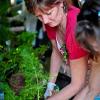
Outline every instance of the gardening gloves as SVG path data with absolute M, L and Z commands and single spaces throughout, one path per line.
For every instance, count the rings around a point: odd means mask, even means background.
M 53 93 L 54 87 L 57 85 L 55 84 L 56 83 L 48 82 L 46 91 L 44 95 L 44 97 L 45 99 L 50 96 L 52 96 L 52 91 Z

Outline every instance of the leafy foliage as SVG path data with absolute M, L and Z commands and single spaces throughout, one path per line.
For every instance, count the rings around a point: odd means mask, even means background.
M 11 100 L 15 100 L 17 99 L 21 100 L 25 100 L 29 99 L 31 100 L 35 98 L 36 100 L 40 100 L 40 99 L 43 95 L 44 90 L 47 82 L 48 75 L 44 70 L 42 63 L 41 65 L 41 60 L 38 58 L 43 55 L 47 49 L 48 48 L 44 45 L 40 46 L 39 48 L 33 49 L 31 44 L 34 36 L 34 34 L 26 33 L 28 32 L 23 32 L 23 33 L 18 35 L 16 38 L 18 43 L 16 47 L 12 48 L 11 47 L 9 51 L 7 48 L 6 52 L 1 53 L 0 56 L 1 61 L 0 66 L 2 66 L 2 69 L 1 68 L 0 71 L 2 70 L 2 73 L 1 72 L 0 76 L 4 76 L 1 79 L 1 81 L 5 80 L 9 74 L 20 73 L 22 73 L 24 75 L 25 79 L 25 84 L 24 86 L 19 93 L 19 95 L 17 96 L 13 93 L 12 97 L 12 99 L 14 95 L 14 99 Z M 10 94 L 6 94 L 7 91 L 3 88 L 3 90 L 5 93 L 5 98 L 9 98 L 8 96 L 12 95 Z M 12 93 L 14 91 L 12 91 L 7 83 L 5 85 L 9 87 L 6 88 L 9 88 L 11 92 L 9 93 Z M 2 46 L 1 52 L 3 48 L 4 49 Z M 7 99 L 6 99 L 4 100 L 9 100 Z M 1 85 L 0 87 L 1 89 Z
M 2 0 L 4 1 L 0 1 L 0 8 L 1 6 L 0 13 L 0 45 L 2 43 L 3 45 L 6 39 L 7 41 L 10 37 L 11 35 L 12 37 L 11 33 L 8 28 L 9 26 L 6 15 L 7 12 L 6 12 L 9 6 L 9 0 Z
M 35 56 L 35 49 L 34 52 L 33 52 L 32 48 L 26 47 L 27 46 L 22 46 L 16 49 L 18 50 L 16 51 L 20 52 L 20 57 L 21 55 L 22 59 L 20 63 L 20 70 L 24 75 L 26 80 L 25 81 L 25 87 L 22 89 L 21 94 L 22 97 L 28 99 L 30 98 L 31 99 L 36 97 L 37 99 L 38 100 L 39 100 L 40 97 L 43 96 L 44 89 L 46 84 L 47 77 L 47 73 L 45 72 L 44 71 L 43 67 L 39 60 L 37 56 Z
M 9 6 L 9 0 L 3 0 L 5 1 L 0 1 L 0 8 L 1 6 L 0 13 L 0 90 L 2 90 L 3 91 L 5 96 L 5 100 L 32 100 L 37 99 L 35 100 L 40 100 L 40 99 L 43 95 L 43 94 L 45 87 L 47 81 L 48 75 L 44 70 L 44 68 L 42 64 L 40 59 L 43 54 L 44 54 L 47 49 L 47 46 L 43 45 L 38 48 L 34 49 L 32 47 L 32 41 L 34 40 L 35 36 L 36 33 L 32 33 L 24 32 L 17 34 L 15 34 L 9 31 L 9 24 L 6 16 L 7 12 L 6 12 Z M 9 78 L 13 75 L 11 74 L 15 74 L 18 73 L 22 73 L 25 79 L 25 83 L 23 87 L 19 92 L 19 96 L 18 94 L 17 96 L 11 87 L 8 83 Z M 17 83 L 16 79 L 14 82 Z

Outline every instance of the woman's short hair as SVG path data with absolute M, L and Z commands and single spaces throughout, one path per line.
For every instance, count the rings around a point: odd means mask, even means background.
M 60 0 L 25 0 L 26 8 L 27 6 L 28 11 L 33 12 L 37 7 L 41 7 L 40 8 L 44 6 L 51 5 L 52 5 Z
M 25 0 L 25 3 L 27 8 L 29 12 L 34 13 L 35 9 L 38 8 L 48 7 L 52 7 L 52 6 L 57 4 L 61 2 L 63 2 L 64 3 L 64 7 L 65 5 L 67 9 L 67 5 L 68 6 L 72 3 L 71 0 Z

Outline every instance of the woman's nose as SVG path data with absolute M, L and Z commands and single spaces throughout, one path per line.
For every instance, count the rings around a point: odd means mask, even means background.
M 44 24 L 47 24 L 49 21 L 49 19 L 47 15 L 42 15 L 42 19 Z

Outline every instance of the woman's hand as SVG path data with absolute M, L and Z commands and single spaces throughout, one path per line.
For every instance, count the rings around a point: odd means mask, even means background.
M 52 96 L 48 97 L 47 100 L 58 100 L 58 98 L 56 98 L 56 94 L 58 93 L 54 92 L 53 92 Z
M 49 97 L 45 100 L 61 100 L 58 95 L 56 91 L 55 94 L 54 94 L 50 97 Z M 68 100 L 67 98 L 66 100 Z
M 47 100 L 51 98 L 56 94 L 58 93 L 54 90 L 53 92 L 52 90 L 52 96 L 49 96 L 48 95 Z

